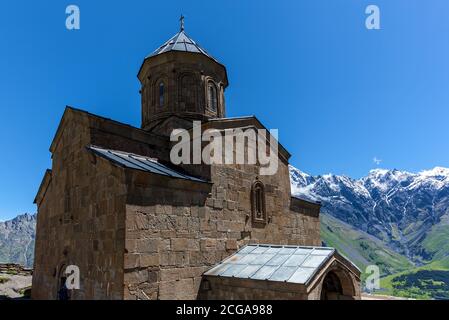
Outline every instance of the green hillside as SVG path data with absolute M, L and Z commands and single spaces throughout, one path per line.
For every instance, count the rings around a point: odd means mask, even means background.
M 449 299 L 449 270 L 443 268 L 437 263 L 432 263 L 421 267 L 416 268 L 386 277 L 381 279 L 381 290 L 382 294 L 419 299 Z
M 434 225 L 423 241 L 422 244 L 427 253 L 431 256 L 428 264 L 400 273 L 389 276 L 381 280 L 381 287 L 389 294 L 413 298 L 436 299 L 449 299 L 449 220 L 448 213 L 441 217 L 439 224 Z
M 321 233 L 322 241 L 328 246 L 334 247 L 341 253 L 357 265 L 362 271 L 362 282 L 365 277 L 363 273 L 367 265 L 374 264 L 380 267 L 382 276 L 380 294 L 419 299 L 449 299 L 449 219 L 446 215 L 432 228 L 423 241 L 423 246 L 430 258 L 424 266 L 416 266 L 405 257 L 391 250 L 381 241 L 327 214 L 321 214 Z
M 407 270 L 415 267 L 407 258 L 399 254 L 388 248 L 382 241 L 331 216 L 326 214 L 321 214 L 321 237 L 325 245 L 333 247 L 359 267 L 362 272 L 362 278 L 365 278 L 363 273 L 368 265 L 374 264 L 380 267 L 381 276 L 385 276 Z
M 433 266 L 445 269 L 449 269 L 449 214 L 445 214 L 440 218 L 440 222 L 438 224 L 434 225 L 422 243 L 422 244 L 425 249 L 432 257 L 430 261 Z

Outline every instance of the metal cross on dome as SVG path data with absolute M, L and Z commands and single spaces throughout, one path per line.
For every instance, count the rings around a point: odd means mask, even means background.
M 180 31 L 184 31 L 184 21 L 185 17 L 181 14 L 180 21 Z

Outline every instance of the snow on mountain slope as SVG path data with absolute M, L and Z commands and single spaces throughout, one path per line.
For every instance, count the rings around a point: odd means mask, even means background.
M 36 222 L 36 214 L 24 214 L 8 221 L 0 222 L 0 263 L 17 263 L 30 268 L 33 264 L 34 254 L 34 246 Z
M 399 253 L 418 263 L 429 261 L 432 257 L 433 253 L 425 249 L 422 244 L 432 227 L 440 223 L 441 217 L 449 212 L 449 169 L 440 167 L 416 173 L 396 170 L 376 169 L 370 171 L 368 175 L 360 179 L 354 179 L 344 176 L 328 174 L 314 177 L 302 172 L 290 165 L 292 194 L 310 200 L 322 202 L 322 211 L 378 238 Z

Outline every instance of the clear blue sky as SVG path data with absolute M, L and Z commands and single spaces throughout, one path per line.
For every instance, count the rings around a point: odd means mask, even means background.
M 36 211 L 32 202 L 45 169 L 51 167 L 49 146 L 66 105 L 72 105 L 100 115 L 138 126 L 140 122 L 139 84 L 136 75 L 144 56 L 151 52 L 179 30 L 178 21 L 181 12 L 186 16 L 186 32 L 227 67 L 230 83 L 226 94 L 228 116 L 255 114 L 269 128 L 279 128 L 280 141 L 292 154 L 291 164 L 311 174 L 336 173 L 359 178 L 378 165 L 373 162 L 374 156 L 382 160 L 380 167 L 417 171 L 436 166 L 449 166 L 449 1 L 384 0 L 200 1 L 72 1 L 31 1 L 16 0 L 0 5 L 0 148 L 0 219 L 8 219 L 19 213 Z M 73 3 L 81 9 L 81 31 L 68 31 L 65 27 L 65 7 Z M 379 5 L 381 12 L 381 30 L 366 30 L 364 10 L 369 3 Z

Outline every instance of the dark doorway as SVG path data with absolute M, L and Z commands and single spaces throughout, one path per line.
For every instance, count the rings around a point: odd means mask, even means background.
M 58 300 L 70 300 L 69 293 L 69 291 L 66 285 L 66 282 L 67 278 L 65 277 L 61 277 L 59 283 L 58 296 Z
M 66 285 L 67 278 L 65 274 L 65 270 L 66 266 L 65 264 L 61 264 L 57 276 L 57 292 L 56 299 L 59 300 L 70 300 L 70 293 Z
M 337 275 L 337 274 L 331 271 L 325 276 L 325 277 L 323 281 L 321 293 L 321 300 L 339 300 L 344 297 L 343 296 L 343 292 L 342 285 L 340 279 Z

